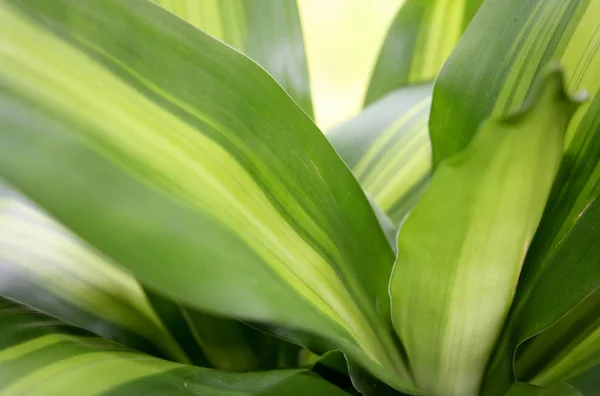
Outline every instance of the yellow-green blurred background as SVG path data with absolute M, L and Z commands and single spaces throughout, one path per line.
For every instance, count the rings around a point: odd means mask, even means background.
M 370 75 L 385 34 L 403 0 L 298 0 L 309 70 L 316 122 L 324 132 L 346 119 L 351 117 L 359 112 Z

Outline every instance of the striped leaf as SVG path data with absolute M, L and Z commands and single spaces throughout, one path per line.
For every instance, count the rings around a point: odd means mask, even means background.
M 552 257 L 559 251 L 569 251 L 578 258 L 579 241 L 567 237 L 575 225 L 592 213 L 586 210 L 600 192 L 600 97 L 597 93 L 600 86 L 600 74 L 596 73 L 600 65 L 600 2 L 593 0 L 537 0 L 525 2 L 514 0 L 490 0 L 485 2 L 448 61 L 435 85 L 430 125 L 433 149 L 434 165 L 463 148 L 469 142 L 481 120 L 489 114 L 503 115 L 520 106 L 535 77 L 546 64 L 557 60 L 565 70 L 567 78 L 567 89 L 572 93 L 584 88 L 592 97 L 574 116 L 568 128 L 566 151 L 543 218 L 527 255 L 509 322 L 488 376 L 486 391 L 493 395 L 500 394 L 512 381 L 512 355 L 517 345 L 551 325 L 581 300 L 572 300 L 570 293 L 575 289 L 580 299 L 590 294 L 597 285 L 589 285 L 587 279 L 596 279 L 599 265 L 592 265 L 593 274 L 576 270 L 577 261 L 569 259 L 570 266 L 562 273 L 563 278 L 551 281 L 570 286 L 548 291 L 543 288 L 549 273 L 558 273 L 551 266 L 565 266 L 564 262 Z M 535 314 L 525 307 L 531 299 L 541 302 L 551 292 L 556 300 L 572 302 L 570 307 L 534 304 L 539 310 Z M 579 230 L 580 236 L 592 231 L 590 227 L 587 231 Z M 472 67 L 474 57 L 478 58 L 477 67 Z
M 4 395 L 42 395 L 46 396 L 61 395 L 199 395 L 203 396 L 280 395 L 346 395 L 346 393 L 307 370 L 286 370 L 255 373 L 233 374 L 166 361 L 136 352 L 77 328 L 63 323 L 54 318 L 5 298 L 0 298 L 0 392 Z
M 399 88 L 409 85 L 432 81 L 436 77 L 445 61 L 481 4 L 484 0 L 406 0 L 396 16 L 390 27 L 377 60 L 366 95 L 365 104 L 370 104 Z
M 405 347 L 416 384 L 424 394 L 434 396 L 478 396 L 485 368 L 510 306 L 525 253 L 541 217 L 545 203 L 560 162 L 566 126 L 577 106 L 564 94 L 562 72 L 553 69 L 543 80 L 543 84 L 526 109 L 508 119 L 484 121 L 472 143 L 461 153 L 440 164 L 423 196 L 404 222 L 398 237 L 398 255 L 390 283 L 394 327 Z
M 578 391 L 568 385 L 563 384 L 559 384 L 548 387 L 540 387 L 526 383 L 518 382 L 513 384 L 505 396 L 583 396 Z
M 600 255 L 600 231 L 598 227 L 600 220 L 600 200 L 596 199 L 585 211 L 585 215 L 571 230 L 549 257 L 549 261 L 544 263 L 546 270 L 540 274 L 538 280 L 531 289 L 525 290 L 529 295 L 524 304 L 517 306 L 512 313 L 515 321 L 512 328 L 511 338 L 507 337 L 498 349 L 503 350 L 514 350 L 516 340 L 520 342 L 535 337 L 523 344 L 516 357 L 516 372 L 519 379 L 541 385 L 545 385 L 558 381 L 568 381 L 600 362 L 600 344 L 598 337 L 600 330 L 600 294 L 598 290 L 600 283 L 599 259 Z M 510 373 L 489 378 L 489 389 L 496 389 L 511 380 Z M 510 368 L 511 353 L 498 355 L 507 361 L 502 366 Z M 562 318 L 557 322 L 552 323 L 552 318 Z
M 254 0 L 250 1 L 238 0 L 153 0 L 157 3 L 209 34 L 225 42 L 244 53 L 264 67 L 303 109 L 311 118 L 313 114 L 306 57 L 298 8 L 295 0 Z
M 149 287 L 194 308 L 216 314 L 282 326 L 314 334 L 340 348 L 392 386 L 413 391 L 402 356 L 397 349 L 390 322 L 387 286 L 393 260 L 392 252 L 358 183 L 314 124 L 261 68 L 238 52 L 194 28 L 155 5 L 144 1 L 63 0 L 50 2 L 2 0 L 0 10 L 1 111 L 0 120 L 0 174 L 99 251 L 125 267 Z
M 4 185 L 0 185 L 0 295 L 11 297 L 105 337 L 136 349 L 186 362 L 187 358 L 165 330 L 148 304 L 138 283 L 127 273 L 108 262 L 27 200 Z
M 430 177 L 431 150 L 427 126 L 431 101 L 431 83 L 399 89 L 368 107 L 358 116 L 327 133 L 327 137 L 365 190 L 373 200 L 392 220 L 397 226 L 411 207 L 416 203 Z

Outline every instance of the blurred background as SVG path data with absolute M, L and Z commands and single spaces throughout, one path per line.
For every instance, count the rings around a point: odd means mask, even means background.
M 403 0 L 298 0 L 300 14 L 308 61 L 308 66 L 316 123 L 325 132 L 341 122 L 357 114 L 360 110 L 371 72 L 384 37 L 387 30 Z

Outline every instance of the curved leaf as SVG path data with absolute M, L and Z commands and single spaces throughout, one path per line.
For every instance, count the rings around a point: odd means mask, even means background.
M 484 0 L 406 0 L 400 9 L 389 29 L 376 63 L 366 95 L 365 104 L 370 104 L 397 89 L 408 85 L 432 81 L 436 77 L 445 61 L 481 4 Z
M 600 2 L 581 0 L 565 1 L 559 0 L 522 2 L 515 0 L 504 1 L 490 0 L 485 2 L 448 61 L 436 83 L 430 125 L 433 150 L 434 164 L 462 149 L 472 137 L 479 122 L 490 113 L 497 115 L 505 114 L 520 106 L 535 77 L 546 63 L 558 60 L 566 72 L 568 91 L 573 92 L 583 88 L 594 97 L 591 101 L 583 105 L 573 118 L 568 129 L 566 151 L 544 215 L 526 258 L 513 308 L 488 376 L 486 391 L 493 396 L 501 393 L 512 381 L 512 355 L 517 345 L 552 324 L 565 314 L 564 307 L 555 309 L 549 304 L 534 315 L 524 307 L 530 299 L 541 299 L 548 293 L 538 283 L 552 267 L 565 265 L 552 257 L 562 243 L 561 250 L 569 250 L 568 244 L 573 244 L 572 251 L 576 251 L 578 244 L 576 239 L 565 239 L 571 229 L 588 215 L 586 209 L 600 192 L 600 97 L 597 93 L 600 86 L 600 75 L 596 72 L 600 66 L 600 20 L 596 17 L 600 12 Z M 576 304 L 569 293 L 576 288 L 581 299 L 598 286 L 587 283 L 587 278 L 596 279 L 600 266 L 595 265 L 588 274 L 576 270 L 577 262 L 568 259 L 569 265 L 559 282 L 570 286 L 552 290 L 556 299 Z M 481 60 L 473 66 L 473 57 Z
M 308 72 L 298 8 L 295 0 L 254 0 L 250 1 L 238 0 L 155 0 L 155 2 L 181 17 L 186 21 L 241 51 L 265 68 L 302 108 L 309 116 L 313 115 Z
M 600 200 L 596 199 L 585 211 L 585 215 L 571 230 L 552 253 L 548 263 L 544 263 L 547 269 L 540 276 L 533 289 L 529 290 L 530 297 L 512 313 L 517 318 L 527 318 L 514 323 L 513 333 L 516 340 L 525 340 L 537 334 L 541 334 L 526 342 L 516 357 L 516 369 L 517 377 L 539 385 L 543 385 L 558 381 L 567 381 L 600 362 L 600 344 L 596 339 L 600 330 L 598 319 L 600 312 L 600 274 L 597 268 L 600 261 L 600 230 L 597 226 L 600 222 Z M 561 319 L 553 325 L 548 319 L 557 314 Z
M 303 395 L 310 394 L 326 396 L 348 394 L 309 371 L 303 370 L 286 370 L 255 373 L 233 374 L 171 362 L 132 351 L 110 341 L 96 337 L 80 329 L 63 323 L 54 318 L 4 298 L 0 298 L 0 390 L 1 394 L 58 395 L 72 394 L 83 395 L 167 395 L 237 396 L 244 395 Z
M 524 256 L 539 221 L 562 155 L 563 139 L 569 121 L 577 106 L 564 94 L 562 72 L 554 70 L 546 76 L 534 103 L 517 115 L 499 121 L 493 120 L 484 122 L 472 143 L 466 150 L 440 164 L 423 196 L 404 222 L 398 237 L 398 255 L 390 283 L 393 324 L 406 349 L 409 361 L 417 386 L 425 394 L 435 396 L 478 396 L 485 368 L 512 301 Z
M 430 125 L 433 149 L 434 165 L 464 149 L 475 134 L 480 123 L 491 114 L 498 116 L 506 115 L 521 107 L 534 79 L 549 62 L 557 60 L 566 71 L 568 92 L 575 92 L 583 87 L 592 95 L 600 88 L 600 77 L 596 71 L 600 63 L 599 49 L 600 35 L 598 17 L 600 6 L 596 0 L 536 0 L 532 1 L 508 0 L 489 0 L 484 3 L 451 55 L 436 81 Z M 587 135 L 589 130 L 579 125 L 585 113 L 590 110 L 590 104 L 583 105 L 570 126 L 570 135 L 578 128 L 577 134 Z M 473 62 L 474 57 L 479 60 L 474 67 Z
M 583 396 L 577 390 L 569 386 L 570 385 L 560 384 L 554 385 L 550 387 L 540 387 L 526 383 L 518 382 L 513 384 L 505 395 L 506 396 Z
M 0 280 L 0 295 L 10 297 L 61 318 L 100 335 L 139 350 L 186 362 L 187 358 L 170 337 L 148 304 L 138 283 L 127 273 L 108 262 L 60 225 L 46 215 L 26 199 L 0 183 L 0 269 L 2 273 Z
M 295 345 L 256 329 L 238 320 L 221 317 L 201 312 L 182 305 L 145 287 L 144 291 L 150 303 L 159 317 L 189 357 L 194 364 L 204 367 L 213 367 L 221 370 L 241 372 L 270 369 L 289 368 L 295 368 L 299 366 L 299 356 L 301 348 Z
M 361 185 L 370 195 L 375 203 L 388 214 L 397 227 L 408 211 L 416 203 L 428 181 L 430 176 L 431 150 L 427 126 L 431 96 L 431 83 L 418 86 L 408 87 L 395 91 L 370 106 L 358 116 L 327 133 L 328 138 L 338 153 L 350 168 Z
M 517 377 L 527 379 L 528 382 L 538 385 L 545 385 L 560 381 L 567 381 L 581 374 L 600 363 L 600 293 L 597 288 L 592 295 L 586 298 L 557 323 L 536 337 L 519 349 L 515 368 Z M 580 294 L 575 289 L 574 295 Z
M 151 288 L 202 311 L 302 330 L 324 337 L 394 387 L 414 391 L 391 329 L 386 286 L 394 256 L 360 187 L 319 130 L 270 77 L 246 57 L 179 20 L 157 6 L 143 1 L 1 1 L 0 77 L 1 91 L 0 174 L 86 241 L 129 270 Z

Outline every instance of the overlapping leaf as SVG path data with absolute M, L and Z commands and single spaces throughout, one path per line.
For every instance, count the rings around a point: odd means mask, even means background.
M 208 396 L 273 395 L 303 395 L 310 394 L 326 396 L 348 394 L 307 370 L 284 370 L 256 373 L 233 374 L 166 361 L 136 352 L 45 315 L 37 311 L 4 298 L 0 298 L 0 392 L 7 395 L 22 394 L 51 396 L 68 394 L 77 395 L 101 394 L 106 395 L 195 395 Z
M 350 168 L 357 179 L 376 204 L 388 215 L 397 226 L 421 194 L 430 176 L 431 150 L 427 126 L 431 101 L 431 83 L 397 90 L 371 105 L 357 117 L 339 126 L 326 134 L 328 138 L 342 158 Z
M 254 0 L 250 1 L 238 0 L 156 0 L 155 2 L 176 14 L 195 26 L 240 50 L 265 68 L 305 111 L 312 117 L 313 112 L 306 58 L 299 15 L 296 0 Z
M 525 307 L 531 299 L 540 301 L 551 292 L 555 299 L 576 304 L 569 293 L 576 287 L 580 298 L 590 294 L 597 286 L 583 278 L 596 279 L 600 266 L 594 264 L 587 273 L 576 270 L 579 262 L 568 259 L 569 267 L 558 282 L 564 287 L 549 291 L 544 288 L 549 283 L 546 272 L 556 272 L 552 266 L 565 266 L 565 259 L 558 260 L 553 256 L 559 252 L 571 252 L 572 257 L 578 257 L 579 239 L 567 237 L 574 226 L 590 214 L 586 209 L 600 192 L 600 143 L 600 97 L 596 94 L 600 86 L 600 76 L 597 72 L 600 62 L 600 20 L 596 17 L 600 12 L 600 4 L 596 1 L 506 1 L 490 0 L 485 2 L 448 61 L 436 83 L 430 123 L 433 151 L 434 165 L 464 148 L 473 136 L 480 121 L 489 114 L 503 115 L 520 106 L 534 79 L 545 65 L 553 61 L 559 62 L 566 72 L 568 90 L 572 93 L 584 88 L 593 98 L 580 109 L 569 126 L 566 151 L 544 215 L 526 258 L 513 310 L 486 382 L 486 391 L 493 395 L 500 394 L 512 381 L 512 355 L 518 344 L 540 332 L 565 315 L 575 306 L 555 308 L 550 304 L 536 304 L 538 311 L 534 314 Z M 580 235 L 594 233 L 592 223 L 587 222 L 589 228 L 576 231 Z M 588 258 L 593 261 L 594 253 L 590 251 Z
M 167 332 L 150 307 L 139 285 L 129 274 L 106 261 L 65 229 L 38 209 L 30 202 L 4 185 L 0 185 L 0 269 L 2 273 L 0 280 L 0 295 L 11 297 L 96 333 L 104 337 L 143 351 L 169 357 L 171 359 L 186 362 L 187 358 Z
M 407 0 L 400 9 L 387 34 L 374 69 L 366 96 L 365 103 L 370 104 L 397 89 L 408 85 L 429 82 L 435 79 L 445 61 L 481 4 L 484 0 Z
M 223 315 L 282 325 L 316 334 L 343 350 L 395 388 L 414 391 L 392 334 L 386 286 L 394 257 L 358 184 L 317 128 L 268 75 L 247 58 L 146 1 L 1 1 L 1 58 L 0 174 L 95 248 L 122 265 L 154 289 L 192 307 Z
M 484 122 L 475 138 L 466 150 L 440 164 L 423 196 L 404 222 L 398 237 L 398 255 L 390 283 L 394 327 L 405 347 L 416 384 L 425 394 L 435 396 L 478 396 L 486 365 L 510 307 L 524 257 L 542 214 L 546 200 L 561 159 L 565 130 L 577 106 L 564 94 L 562 74 L 555 70 L 547 75 L 537 96 L 523 112 L 500 121 L 494 120 Z

